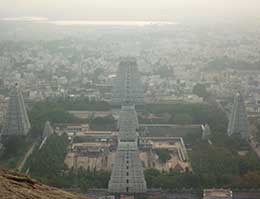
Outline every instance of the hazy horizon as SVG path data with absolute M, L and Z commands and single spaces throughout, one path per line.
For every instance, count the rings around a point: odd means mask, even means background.
M 72 1 L 58 0 L 27 0 L 2 0 L 0 4 L 0 18 L 14 18 L 28 16 L 32 16 L 38 18 L 44 18 L 52 20 L 92 20 L 103 21 L 105 20 L 112 21 L 176 21 L 185 19 L 220 20 L 245 21 L 255 20 L 260 18 L 260 14 L 258 11 L 260 4 L 260 0 L 251 0 L 247 1 L 243 0 L 163 0 L 159 1 L 151 0 L 100 0 L 76 0 Z

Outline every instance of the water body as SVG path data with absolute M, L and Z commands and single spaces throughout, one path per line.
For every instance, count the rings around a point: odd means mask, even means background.
M 49 22 L 57 25 L 68 26 L 89 26 L 89 25 L 96 26 L 138 26 L 157 25 L 175 25 L 179 24 L 177 22 L 163 21 L 86 21 L 80 20 L 82 21 L 51 21 Z
M 49 20 L 48 18 L 34 17 L 15 17 L 13 18 L 2 18 L 1 21 L 25 22 L 42 23 L 46 23 L 53 24 L 61 26 L 139 26 L 158 25 L 175 25 L 179 24 L 179 23 L 172 21 L 108 21 L 104 20 L 102 21 L 82 20 Z

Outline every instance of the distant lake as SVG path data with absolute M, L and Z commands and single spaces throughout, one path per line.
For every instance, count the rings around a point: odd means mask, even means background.
M 49 22 L 57 25 L 66 26 L 139 26 L 156 25 L 175 25 L 179 24 L 177 22 L 165 21 L 87 21 L 82 20 L 78 21 L 49 21 Z
M 5 21 L 23 22 L 42 23 L 46 23 L 53 24 L 61 26 L 139 26 L 158 25 L 175 25 L 179 24 L 177 22 L 169 21 L 102 21 L 82 20 L 50 20 L 46 18 L 36 17 L 16 17 L 14 18 L 4 18 L 0 19 L 0 20 Z

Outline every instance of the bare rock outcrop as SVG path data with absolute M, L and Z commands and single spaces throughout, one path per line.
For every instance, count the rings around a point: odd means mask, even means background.
M 37 181 L 32 179 L 29 177 L 15 172 L 2 169 L 0 169 L 0 199 L 87 199 L 83 197 L 78 195 L 66 192 L 62 190 L 44 185 Z

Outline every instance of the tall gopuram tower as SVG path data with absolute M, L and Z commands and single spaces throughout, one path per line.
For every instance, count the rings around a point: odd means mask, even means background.
M 112 105 L 118 106 L 122 105 L 124 101 L 126 98 L 125 94 L 127 89 L 129 90 L 129 94 L 128 98 L 136 105 L 143 105 L 144 103 L 144 93 L 143 86 L 142 84 L 140 75 L 138 71 L 137 62 L 135 58 L 127 57 L 128 58 L 124 58 L 120 61 L 117 73 L 117 76 L 114 82 L 113 89 L 112 94 L 113 92 L 112 101 Z
M 137 116 L 134 105 L 123 105 L 120 113 L 119 124 L 118 122 L 119 130 L 119 142 L 113 167 L 111 177 L 109 183 L 109 192 L 116 194 L 116 193 L 121 194 L 134 194 L 143 193 L 147 191 L 147 187 L 143 172 L 143 167 L 140 159 L 139 158 L 139 152 L 137 142 L 137 133 L 138 123 Z
M 3 129 L 2 131 L 2 135 L 5 136 L 17 135 L 26 136 L 28 133 L 31 127 L 29 119 L 27 113 L 22 94 L 18 86 L 16 86 L 11 92 L 9 101 L 8 108 Z
M 124 94 L 122 96 L 122 101 L 123 100 L 120 113 L 119 115 L 118 124 L 119 133 L 118 138 L 118 146 L 116 154 L 115 161 L 110 179 L 108 188 L 110 193 L 119 194 L 134 194 L 143 193 L 147 191 L 147 187 L 146 182 L 144 177 L 143 168 L 141 161 L 139 158 L 139 152 L 137 143 L 138 137 L 137 130 L 139 126 L 137 114 L 135 109 L 134 100 L 132 93 L 134 89 L 132 88 L 133 83 L 127 75 L 125 82 Z M 130 74 L 129 72 L 125 75 Z
M 244 99 L 242 95 L 243 94 L 237 93 L 234 99 L 233 108 L 232 106 L 232 111 L 231 115 L 229 119 L 228 131 L 227 131 L 229 136 L 234 135 L 238 135 L 242 137 L 240 138 L 247 139 L 248 139 L 249 135 L 249 124 L 247 115 L 245 107 Z

